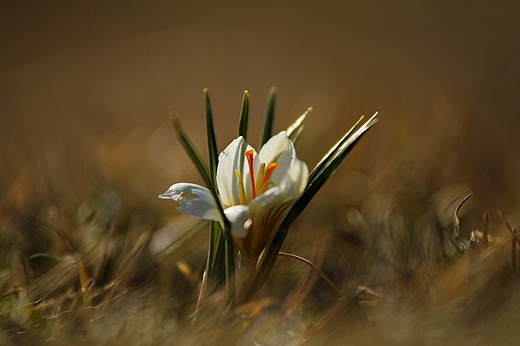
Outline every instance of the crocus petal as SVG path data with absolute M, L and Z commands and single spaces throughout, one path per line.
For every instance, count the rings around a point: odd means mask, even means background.
M 250 210 L 248 206 L 242 205 L 237 205 L 228 208 L 224 210 L 224 214 L 231 224 L 231 231 L 234 236 L 240 238 L 246 238 L 248 231 L 252 225 L 252 220 Z
M 237 178 L 235 172 L 237 169 L 240 173 L 244 164 L 244 155 L 247 145 L 243 137 L 239 137 L 234 140 L 220 153 L 218 162 L 216 179 L 221 201 L 225 207 L 236 205 L 240 203 Z
M 293 159 L 289 168 L 286 174 L 283 178 L 280 184 L 280 188 L 286 193 L 286 200 L 290 200 L 299 198 L 302 194 L 307 184 L 309 173 L 307 165 L 302 161 L 297 159 Z
M 276 162 L 277 166 L 270 178 L 274 185 L 278 185 L 290 167 L 291 162 L 296 156 L 296 152 L 293 143 L 287 136 L 287 132 L 283 131 L 270 139 L 262 148 L 259 154 L 260 160 L 267 163 Z
M 178 183 L 173 185 L 164 193 L 158 196 L 160 199 L 171 199 L 180 204 L 177 208 L 178 211 L 201 218 L 210 220 L 221 221 L 220 214 L 217 206 L 209 189 L 195 184 L 187 183 Z
M 247 236 L 247 240 L 241 242 L 242 247 L 253 254 L 258 256 L 261 252 L 271 241 L 278 230 L 281 223 L 287 214 L 294 201 L 289 201 L 285 199 L 285 192 L 277 186 L 272 188 L 265 193 L 259 196 L 250 202 L 250 211 L 253 216 L 253 221 L 252 228 Z
M 258 196 L 249 203 L 249 207 L 252 214 L 254 214 L 256 219 L 257 214 L 260 210 L 264 208 L 268 208 L 274 205 L 283 203 L 285 196 L 285 192 L 279 186 L 275 186 L 270 189 L 264 193 Z
M 280 155 L 284 152 L 288 151 L 292 153 L 294 152 L 294 148 L 291 141 L 288 137 L 286 132 L 283 131 L 278 134 L 274 136 L 263 146 L 258 154 L 261 162 L 277 162 Z
M 291 164 L 293 160 L 293 154 L 290 150 L 286 150 L 281 153 L 278 158 L 276 162 L 277 166 L 274 170 L 270 178 L 270 179 L 275 185 L 279 185 L 284 177 L 288 172 L 290 170 Z M 292 143 L 289 143 L 290 147 L 294 147 Z

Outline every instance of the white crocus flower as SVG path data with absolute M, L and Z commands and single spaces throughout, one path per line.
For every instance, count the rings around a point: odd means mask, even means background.
M 242 251 L 248 254 L 257 255 L 269 244 L 292 205 L 302 194 L 306 186 L 309 173 L 306 164 L 297 158 L 294 146 L 284 130 L 269 140 L 257 154 L 253 148 L 247 144 L 243 137 L 239 137 L 232 141 L 228 146 L 219 156 L 216 179 L 218 192 L 225 216 L 231 224 L 231 231 L 235 241 Z M 210 220 L 222 221 L 216 204 L 212 194 L 207 188 L 191 183 L 178 183 L 173 185 L 163 194 L 158 198 L 171 199 L 179 203 L 178 210 L 184 213 Z

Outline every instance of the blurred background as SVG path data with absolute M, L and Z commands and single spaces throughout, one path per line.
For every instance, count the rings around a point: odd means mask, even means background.
M 1 16 L 0 46 L 1 166 L 3 191 L 21 171 L 37 162 L 51 170 L 83 167 L 87 160 L 105 158 L 102 168 L 108 171 L 127 163 L 125 174 L 129 180 L 150 173 L 155 179 L 139 179 L 138 186 L 148 186 L 151 199 L 185 169 L 186 161 L 170 129 L 168 114 L 176 110 L 190 135 L 203 147 L 203 87 L 210 89 L 220 149 L 235 136 L 242 93 L 247 88 L 251 95 L 251 136 L 258 139 L 268 87 L 275 86 L 278 90 L 276 129 L 284 128 L 309 106 L 315 107 L 298 150 L 310 166 L 361 114 L 370 115 L 379 110 L 382 121 L 347 163 L 371 175 L 410 156 L 434 188 L 460 183 L 469 184 L 471 189 L 485 189 L 502 206 L 517 203 L 519 165 L 520 57 L 520 5 L 513 0 L 496 3 L 451 1 L 393 2 L 309 1 L 225 2 L 127 1 L 78 3 L 21 1 L 4 7 Z
M 520 2 L 514 1 L 262 1 L 184 1 L 92 1 L 83 2 L 57 1 L 20 1 L 3 6 L 0 16 L 0 188 L 3 199 L 0 221 L 5 222 L 15 210 L 23 209 L 25 214 L 39 214 L 39 205 L 56 205 L 81 219 L 86 200 L 97 194 L 113 215 L 149 214 L 149 218 L 174 213 L 174 205 L 155 198 L 176 181 L 201 181 L 176 139 L 168 121 L 170 112 L 175 110 L 195 144 L 205 153 L 203 89 L 209 87 L 219 148 L 223 149 L 236 135 L 242 95 L 247 88 L 251 96 L 249 142 L 259 142 L 267 92 L 272 85 L 277 88 L 275 131 L 285 128 L 311 105 L 314 109 L 297 146 L 298 154 L 311 168 L 321 156 L 362 114 L 369 116 L 379 110 L 381 122 L 365 136 L 335 176 L 310 206 L 315 212 L 304 214 L 304 227 L 324 226 L 359 229 L 363 218 L 375 229 L 385 222 L 385 209 L 410 211 L 414 225 L 449 225 L 455 204 L 466 192 L 476 193 L 459 215 L 467 215 L 466 232 L 480 225 L 481 213 L 488 209 L 493 225 L 508 232 L 495 210 L 500 207 L 513 226 L 519 226 L 520 126 Z M 436 238 L 418 256 L 435 259 Z M 405 253 L 388 250 L 395 261 L 410 261 Z M 144 222 L 153 231 L 165 223 L 156 219 Z

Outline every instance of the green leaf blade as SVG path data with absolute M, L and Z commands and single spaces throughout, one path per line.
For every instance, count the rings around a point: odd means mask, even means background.
M 341 139 L 334 144 L 329 150 L 320 160 L 313 170 L 309 175 L 309 183 L 312 183 L 317 175 L 320 173 L 336 152 L 346 141 L 357 127 L 364 117 L 362 115 L 359 120 L 343 135 Z
M 239 124 L 238 136 L 242 136 L 247 142 L 248 119 L 249 117 L 249 93 L 246 89 L 244 92 L 241 109 Z
M 303 209 L 325 183 L 335 172 L 346 157 L 370 127 L 371 127 L 377 123 L 377 112 L 371 118 L 356 131 L 345 140 L 343 142 L 327 159 L 325 164 L 321 168 L 313 177 L 313 180 L 309 181 L 303 194 L 298 201 L 303 200 L 302 203 L 304 202 Z
M 260 149 L 272 136 L 272 131 L 274 116 L 275 106 L 276 94 L 276 90 L 274 87 L 270 89 L 267 102 L 267 107 L 264 125 L 263 133 L 262 135 Z
M 191 141 L 184 131 L 180 122 L 174 112 L 172 112 L 171 117 L 172 125 L 175 133 L 179 141 L 194 164 L 209 190 L 210 190 L 215 201 L 218 209 L 219 209 L 219 213 L 224 224 L 224 229 L 230 229 L 230 225 L 227 219 L 224 214 L 222 205 L 221 205 L 215 185 L 209 174 L 209 172 L 200 155 Z
M 191 141 L 184 131 L 180 122 L 176 114 L 172 112 L 171 117 L 172 126 L 177 137 L 179 141 L 193 163 L 206 184 L 211 191 L 215 189 L 212 179 L 210 177 L 208 169 L 202 159 L 200 155 Z
M 205 109 L 206 120 L 207 140 L 209 160 L 209 175 L 211 179 L 213 185 L 216 186 L 216 176 L 218 160 L 218 152 L 212 116 L 211 106 L 208 89 L 204 89 Z

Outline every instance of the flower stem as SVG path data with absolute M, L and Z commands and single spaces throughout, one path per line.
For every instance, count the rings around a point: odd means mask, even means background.
M 255 256 L 247 255 L 242 255 L 240 268 L 237 268 L 236 283 L 236 297 L 235 302 L 237 306 L 244 304 L 250 297 L 252 293 L 252 289 L 256 273 L 257 259 Z

